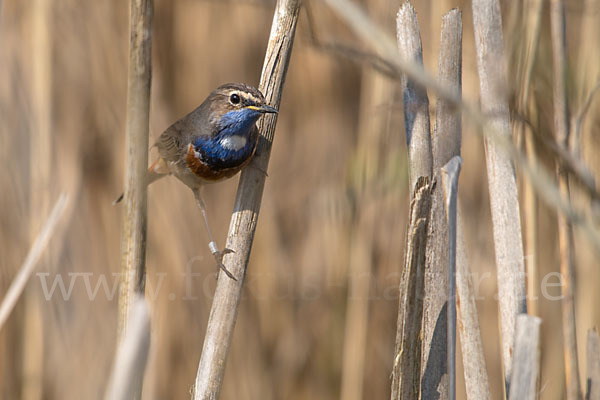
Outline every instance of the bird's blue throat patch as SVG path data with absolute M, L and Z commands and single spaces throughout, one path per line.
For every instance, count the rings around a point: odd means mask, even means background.
M 252 134 L 256 122 L 261 115 L 259 111 L 248 109 L 242 109 L 240 110 L 230 111 L 222 116 L 219 122 L 219 132 L 213 136 L 202 136 L 195 139 L 193 143 L 194 147 L 200 154 L 201 160 L 211 168 L 220 169 L 236 167 L 245 162 L 253 153 L 256 141 Z

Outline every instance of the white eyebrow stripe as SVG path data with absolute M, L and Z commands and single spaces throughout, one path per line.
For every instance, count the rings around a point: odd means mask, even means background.
M 232 136 L 228 136 L 220 140 L 220 144 L 226 149 L 230 150 L 237 151 L 241 149 L 246 145 L 247 141 L 247 140 L 244 136 L 234 135 Z
M 230 93 L 232 94 L 236 94 L 245 99 L 245 100 L 249 100 L 254 103 L 260 104 L 263 101 L 259 98 L 258 98 L 252 94 L 247 92 L 237 90 Z

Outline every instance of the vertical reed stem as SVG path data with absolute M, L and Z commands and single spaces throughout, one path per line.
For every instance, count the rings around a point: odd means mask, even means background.
M 130 43 L 127 108 L 124 213 L 121 235 L 121 283 L 119 297 L 119 330 L 121 337 L 125 330 L 133 302 L 137 293 L 143 294 L 145 290 L 145 267 L 147 212 L 147 180 L 149 132 L 149 116 L 151 81 L 151 41 L 153 10 L 153 0 L 130 0 Z
M 52 10 L 52 0 L 36 0 L 31 2 L 32 10 L 31 32 L 32 44 L 32 83 L 31 88 L 32 114 L 30 142 L 30 193 L 29 235 L 31 242 L 36 237 L 49 211 L 52 190 L 51 175 L 54 151 L 52 125 Z M 40 293 L 33 287 L 25 288 L 24 301 L 23 354 L 22 374 L 23 378 L 22 400 L 40 400 L 43 395 L 43 370 L 45 354 L 43 337 L 46 329 L 41 308 Z M 41 264 L 49 264 L 53 257 L 48 253 L 42 257 Z
M 240 299 L 253 240 L 257 223 L 268 165 L 277 120 L 277 116 L 269 114 L 259 121 L 258 126 L 261 136 L 256 153 L 249 166 L 242 172 L 235 201 L 234 212 L 231 219 L 226 247 L 236 252 L 224 256 L 224 265 L 239 279 L 236 281 L 224 278 L 218 280 L 210 314 L 201 357 L 197 371 L 193 399 L 215 399 L 219 397 L 225 370 L 226 361 L 232 339 Z M 276 7 L 259 87 L 269 105 L 279 108 L 295 35 L 296 26 L 301 2 L 297 0 L 278 0 Z
M 574 297 L 575 267 L 574 240 L 572 226 L 562 213 L 558 213 L 558 224 L 562 299 L 562 314 L 563 342 L 565 368 L 566 390 L 568 400 L 577 400 L 581 398 L 578 363 Z M 569 142 L 569 114 L 566 81 L 566 32 L 563 0 L 552 0 L 550 9 L 554 71 L 554 92 L 553 90 L 555 135 L 557 145 L 567 150 Z M 569 184 L 567 172 L 558 160 L 556 167 L 560 193 L 567 198 L 569 197 Z
M 402 79 L 402 90 L 405 130 L 409 160 L 409 188 L 412 195 L 418 178 L 423 176 L 432 177 L 432 159 L 429 106 L 426 88 L 403 74 Z M 423 61 L 422 46 L 416 13 L 410 2 L 405 2 L 398 12 L 396 23 L 399 53 L 403 59 L 423 69 Z
M 457 219 L 457 249 L 456 274 L 458 321 L 458 327 L 460 336 L 467 400 L 487 400 L 491 398 L 489 383 L 478 317 L 474 291 L 467 256 L 462 220 L 462 214 L 459 205 Z
M 141 397 L 144 374 L 146 367 L 150 345 L 150 317 L 148 307 L 143 294 L 137 294 L 133 300 L 127 325 L 127 330 L 124 335 L 118 346 L 109 381 L 105 395 L 105 400 L 128 400 Z
M 388 79 L 375 70 L 365 68 L 362 73 L 361 86 L 360 113 L 358 126 L 357 167 L 351 185 L 357 205 L 353 220 L 348 269 L 348 289 L 345 322 L 340 400 L 358 400 L 363 398 L 363 381 L 365 365 L 369 312 L 369 306 L 373 261 L 374 234 L 376 226 L 376 220 L 380 205 L 372 190 L 373 184 L 380 177 L 381 137 L 385 132 L 388 113 L 373 113 L 373 110 L 393 96 L 393 88 Z
M 458 181 L 462 160 L 460 156 L 455 156 L 441 169 L 441 173 L 445 202 L 448 238 L 448 296 L 447 329 L 448 347 L 447 360 L 448 382 L 448 392 L 447 396 L 449 400 L 454 400 L 456 397 L 456 295 L 456 261 L 457 227 L 457 201 Z
M 514 342 L 514 365 L 512 369 L 513 373 L 511 379 L 510 394 L 506 396 L 511 400 L 534 400 L 538 397 L 537 384 L 539 380 L 540 364 L 540 331 L 541 319 L 536 317 L 525 314 L 520 314 L 517 319 L 516 330 L 516 334 Z
M 525 274 L 518 196 L 514 167 L 508 155 L 498 146 L 499 140 L 491 140 L 486 136 L 485 144 L 488 179 L 493 227 L 493 234 L 496 258 L 503 366 L 506 390 L 510 382 L 513 345 L 517 315 L 526 312 Z M 507 96 L 501 14 L 498 0 L 473 0 L 472 5 L 480 89 L 481 110 L 492 118 L 489 127 L 495 131 L 500 140 L 510 141 L 510 122 Z
M 460 210 L 457 210 L 456 263 L 456 300 L 458 324 L 460 335 L 465 382 L 468 399 L 484 400 L 491 397 L 476 306 L 468 263 Z M 443 15 L 438 62 L 438 80 L 461 93 L 462 85 L 462 13 L 456 8 Z M 434 170 L 439 169 L 455 156 L 461 155 L 462 131 L 461 115 L 447 99 L 438 96 L 436 108 L 436 121 L 434 134 L 432 139 L 433 149 Z M 440 203 L 434 210 L 439 216 L 436 221 L 431 240 L 437 244 L 437 252 L 432 250 L 431 255 L 436 254 L 440 261 L 447 264 L 448 248 L 449 241 L 447 224 L 442 216 L 445 207 Z M 433 193 L 441 198 L 441 193 Z
M 400 290 L 394 361 L 392 376 L 391 400 L 407 399 L 419 399 L 421 392 L 421 366 L 423 310 L 425 261 L 428 225 L 431 211 L 432 193 L 432 185 L 429 177 L 420 177 L 417 181 L 412 197 L 409 213 L 405 250 L 404 266 L 400 286 Z
M 525 38 L 524 52 L 518 61 L 519 69 L 519 95 L 517 99 L 517 108 L 518 112 L 526 114 L 531 118 L 534 116 L 526 112 L 535 109 L 532 105 L 533 99 L 530 98 L 531 84 L 531 78 L 538 42 L 543 0 L 527 0 L 523 3 Z M 523 179 L 523 193 L 525 232 L 525 245 L 527 281 L 527 306 L 529 315 L 538 315 L 537 305 L 538 301 L 538 254 L 537 245 L 538 211 L 537 198 L 532 183 L 527 179 Z M 515 137 L 519 138 L 531 163 L 535 165 L 537 162 L 537 158 L 533 134 L 531 127 L 522 121 L 514 120 L 512 123 L 513 133 Z

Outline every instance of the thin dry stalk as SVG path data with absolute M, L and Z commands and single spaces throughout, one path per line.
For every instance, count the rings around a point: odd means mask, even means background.
M 52 136 L 52 111 L 51 107 L 52 85 L 52 67 L 51 15 L 51 0 L 36 0 L 32 5 L 32 45 L 34 54 L 32 80 L 32 103 L 33 117 L 30 141 L 30 199 L 30 235 L 32 239 L 39 231 L 43 218 L 48 212 L 50 205 L 49 195 L 51 187 L 53 143 Z
M 447 360 L 448 386 L 447 399 L 454 400 L 456 397 L 456 254 L 457 232 L 457 203 L 458 181 L 462 160 L 460 156 L 454 156 L 441 170 L 441 174 L 445 199 L 448 239 L 448 296 L 447 329 L 448 347 Z
M 535 400 L 537 397 L 537 385 L 539 377 L 540 339 L 540 331 L 541 319 L 537 317 L 522 314 L 517 317 L 515 344 L 515 351 L 514 355 L 509 400 Z
M 572 153 L 573 162 L 580 162 L 574 169 L 577 174 L 577 179 L 583 179 L 586 186 L 591 186 L 595 191 L 595 179 L 592 173 L 587 168 L 584 163 L 580 161 L 582 155 L 581 150 L 581 138 L 583 131 L 583 127 L 589 110 L 596 96 L 600 91 L 600 83 L 596 83 L 596 85 L 590 92 L 588 96 L 583 103 L 578 113 L 572 117 L 571 126 L 572 134 L 571 132 L 570 146 Z
M 419 84 L 433 90 L 438 96 L 442 97 L 471 119 L 478 126 L 482 128 L 480 132 L 488 141 L 492 142 L 509 157 L 513 159 L 522 173 L 526 175 L 543 201 L 550 206 L 566 215 L 570 221 L 580 227 L 585 236 L 600 254 L 600 233 L 593 223 L 593 215 L 590 209 L 582 210 L 571 203 L 561 195 L 550 176 L 545 169 L 538 165 L 532 165 L 523 153 L 519 151 L 509 136 L 503 134 L 493 122 L 488 113 L 483 113 L 480 109 L 461 99 L 460 94 L 448 87 L 439 83 L 421 68 L 414 64 L 406 61 L 398 54 L 395 41 L 369 19 L 367 15 L 354 4 L 347 0 L 324 0 L 337 15 L 344 20 L 362 40 L 376 51 L 376 55 L 395 71 L 395 75 L 405 74 Z
M 561 275 L 563 343 L 565 366 L 566 391 L 568 400 L 576 400 L 581 398 L 581 391 L 579 377 L 574 297 L 575 267 L 574 240 L 572 226 L 563 215 L 558 214 L 558 225 Z M 553 93 L 554 107 L 555 139 L 558 145 L 566 149 L 569 143 L 569 116 L 566 81 L 566 32 L 563 0 L 551 0 L 551 24 L 554 71 L 554 89 Z M 568 175 L 561 164 L 557 161 L 557 174 L 560 191 L 564 197 L 569 198 L 569 186 Z
M 506 387 L 510 384 L 513 345 L 517 315 L 526 312 L 525 273 L 518 197 L 516 179 L 513 165 L 510 158 L 494 141 L 486 138 L 485 145 L 496 260 L 503 364 Z M 510 141 L 510 122 L 506 88 L 507 88 L 504 64 L 504 54 L 500 8 L 498 0 L 474 0 L 472 4 L 478 69 L 480 84 L 480 99 L 483 113 L 494 117 L 489 121 L 492 128 L 503 138 Z
M 391 399 L 418 399 L 420 392 L 422 337 L 421 331 L 423 314 L 425 255 L 427 240 L 427 233 L 431 207 L 431 186 L 430 179 L 426 177 L 420 177 L 417 181 L 412 198 L 409 214 L 409 220 L 405 250 L 405 259 L 403 273 L 399 290 L 401 294 L 399 301 L 394 362 L 392 373 Z
M 237 312 L 259 213 L 264 185 L 277 119 L 273 114 L 262 118 L 258 127 L 262 135 L 255 155 L 249 166 L 245 168 L 241 175 L 230 225 L 226 247 L 235 251 L 224 258 L 224 264 L 239 280 L 219 279 L 217 285 L 211 309 L 201 357 L 197 373 L 193 399 L 215 399 L 219 397 L 227 357 L 237 316 Z M 279 107 L 295 34 L 297 20 L 301 4 L 299 0 L 278 0 L 276 7 L 259 88 L 264 94 L 268 104 Z
M 66 207 L 67 201 L 67 194 L 61 194 L 46 222 L 38 234 L 29 251 L 27 256 L 7 292 L 0 306 L 0 330 L 1 330 L 23 291 L 27 282 L 44 251 Z
M 525 225 L 525 251 L 526 257 L 525 261 L 526 265 L 527 303 L 527 308 L 529 313 L 534 316 L 539 314 L 538 307 L 538 285 L 539 278 L 537 260 L 538 262 L 538 237 L 537 233 L 538 221 L 538 202 L 534 187 L 530 180 L 524 179 L 523 186 L 524 217 Z M 533 132 L 526 126 L 523 131 L 525 152 L 532 165 L 537 163 L 537 157 L 534 140 Z
M 147 213 L 147 181 L 149 130 L 149 115 L 151 80 L 151 40 L 153 9 L 153 0 L 130 0 L 130 44 L 127 109 L 124 211 L 121 234 L 121 284 L 119 298 L 119 331 L 122 335 L 125 330 L 131 308 L 136 295 L 145 291 L 145 268 Z
M 524 22 L 522 26 L 525 31 L 525 43 L 522 57 L 518 62 L 520 75 L 519 92 L 517 100 L 517 110 L 523 114 L 528 109 L 533 109 L 530 96 L 531 84 L 531 77 L 538 45 L 543 0 L 528 0 L 523 3 Z M 523 179 L 523 201 L 525 205 L 523 210 L 525 225 L 525 251 L 526 257 L 525 261 L 527 274 L 527 307 L 530 315 L 538 315 L 537 306 L 538 291 L 537 244 L 538 209 L 537 200 L 534 189 L 529 180 Z M 528 158 L 532 164 L 537 164 L 537 156 L 534 141 L 533 132 L 530 126 L 523 121 L 516 119 L 512 121 L 513 136 L 519 138 L 522 143 Z
M 409 159 L 409 187 L 414 188 L 418 178 L 423 176 L 432 177 L 432 157 L 429 112 L 429 102 L 426 89 L 405 75 L 402 75 L 402 90 L 405 130 Z M 410 2 L 405 2 L 398 12 L 396 22 L 398 47 L 402 57 L 423 69 L 423 61 L 422 48 L 419 27 L 415 11 Z
M 29 140 L 30 146 L 30 177 L 29 196 L 30 200 L 29 225 L 29 237 L 32 242 L 42 227 L 42 223 L 50 210 L 52 190 L 52 174 L 56 169 L 52 166 L 54 150 L 52 126 L 52 30 L 52 21 L 53 11 L 52 2 L 48 0 L 36 0 L 31 3 L 32 17 L 31 25 L 32 59 L 31 99 L 32 103 L 32 127 Z M 24 300 L 23 339 L 22 351 L 23 355 L 22 372 L 23 377 L 22 400 L 37 400 L 42 399 L 44 355 L 48 353 L 44 349 L 44 332 L 45 326 L 41 309 L 40 294 L 33 286 L 25 291 Z M 51 268 L 52 257 L 46 252 L 41 264 L 47 264 Z
M 600 59 L 596 45 L 596 40 L 589 40 L 600 36 L 600 26 L 597 19 L 598 11 L 598 3 L 594 0 L 583 0 L 583 8 L 578 13 L 581 17 L 581 21 L 579 38 L 575 39 L 578 43 L 578 58 L 575 67 L 575 77 L 577 84 L 576 93 L 579 104 L 583 104 L 584 99 L 589 96 L 590 91 L 597 82 L 600 76 Z M 594 128 L 590 125 L 588 129 Z
M 588 330 L 587 345 L 587 387 L 586 400 L 591 400 L 600 398 L 600 339 L 596 328 Z
M 361 86 L 360 114 L 358 128 L 358 144 L 357 148 L 358 158 L 356 172 L 353 176 L 352 186 L 357 206 L 352 230 L 348 270 L 348 288 L 344 335 L 341 387 L 340 400 L 358 400 L 363 398 L 363 382 L 368 331 L 369 305 L 373 260 L 373 241 L 377 215 L 380 204 L 372 189 L 374 181 L 380 177 L 381 144 L 387 121 L 387 113 L 378 113 L 374 115 L 373 110 L 393 96 L 394 87 L 385 76 L 370 68 L 365 68 L 362 73 Z
M 372 215 L 363 213 L 353 230 L 351 245 L 347 302 L 347 308 L 345 321 L 342 369 L 341 389 L 340 400 L 359 400 L 363 398 L 363 382 L 365 362 L 365 350 L 367 343 L 367 332 L 369 309 L 369 294 L 371 279 L 373 236 L 373 219 L 367 221 L 366 215 Z
M 133 301 L 126 332 L 122 340 L 119 344 L 116 354 L 114 363 L 105 395 L 105 400 L 129 400 L 135 397 L 140 397 L 142 391 L 143 379 L 149 352 L 150 342 L 150 317 L 148 307 L 143 295 L 138 294 Z

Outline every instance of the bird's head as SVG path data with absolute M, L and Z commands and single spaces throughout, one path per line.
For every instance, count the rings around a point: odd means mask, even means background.
M 266 104 L 265 98 L 259 90 L 253 87 L 239 83 L 229 83 L 219 87 L 212 92 L 207 99 L 210 111 L 210 123 L 221 131 L 225 129 L 246 130 L 252 127 L 257 120 L 265 113 L 277 113 L 276 109 Z

